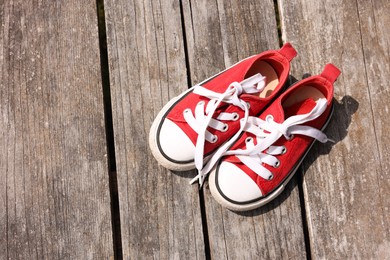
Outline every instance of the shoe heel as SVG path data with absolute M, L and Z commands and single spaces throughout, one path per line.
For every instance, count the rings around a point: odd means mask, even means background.
M 328 64 L 326 64 L 322 73 L 321 72 L 321 76 L 328 80 L 329 82 L 333 84 L 337 79 L 341 72 L 336 66 L 330 63 Z
M 290 43 L 285 43 L 282 47 L 278 52 L 288 59 L 288 61 L 290 61 L 297 55 L 297 51 L 294 48 Z

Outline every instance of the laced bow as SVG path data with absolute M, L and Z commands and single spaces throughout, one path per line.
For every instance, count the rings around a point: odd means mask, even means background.
M 241 83 L 235 82 L 231 83 L 224 93 L 218 93 L 205 88 L 199 85 L 195 86 L 193 93 L 209 98 L 210 99 L 205 108 L 205 101 L 200 101 L 197 105 L 193 115 L 191 110 L 189 109 L 184 110 L 183 114 L 185 120 L 188 124 L 198 135 L 195 146 L 195 154 L 194 159 L 195 165 L 198 171 L 198 175 L 190 182 L 191 184 L 198 180 L 200 185 L 203 185 L 204 175 L 203 162 L 205 141 L 215 143 L 218 137 L 210 133 L 206 128 L 210 127 L 220 131 L 227 131 L 227 124 L 220 122 L 220 120 L 228 121 L 238 119 L 238 113 L 233 113 L 221 112 L 216 119 L 212 118 L 216 110 L 222 102 L 234 105 L 238 107 L 244 111 L 244 116 L 240 122 L 240 129 L 232 138 L 228 143 L 231 143 L 238 138 L 239 134 L 242 132 L 245 125 L 241 123 L 242 121 L 246 122 L 249 115 L 249 107 L 247 103 L 239 97 L 242 93 L 248 93 L 248 94 L 261 92 L 265 86 L 265 77 L 258 73 L 240 82 Z M 225 143 L 218 151 L 222 148 L 227 147 Z

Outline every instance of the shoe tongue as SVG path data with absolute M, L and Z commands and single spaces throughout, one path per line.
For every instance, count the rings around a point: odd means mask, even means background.
M 263 113 L 264 116 L 263 121 L 265 118 L 265 116 L 271 114 L 273 117 L 275 122 L 280 123 L 284 122 L 286 119 L 292 116 L 310 113 L 315 106 L 316 106 L 316 102 L 311 98 L 309 98 L 302 101 L 295 103 L 292 105 L 287 107 L 283 107 L 283 106 L 280 99 L 277 100 L 274 106 L 270 107 L 269 108 L 266 112 L 267 113 Z
M 284 109 L 285 118 L 288 118 L 295 115 L 298 115 L 310 113 L 315 106 L 316 106 L 316 102 L 311 98 L 310 98 L 294 104 Z

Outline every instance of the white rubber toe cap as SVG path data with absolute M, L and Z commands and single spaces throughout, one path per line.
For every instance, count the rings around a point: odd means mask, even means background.
M 218 186 L 224 197 L 228 198 L 230 200 L 237 202 L 243 203 L 251 201 L 259 198 L 262 196 L 262 192 L 254 181 L 243 171 L 235 165 L 231 163 L 223 161 L 218 169 Z
M 165 119 L 161 127 L 160 132 L 159 140 L 161 149 L 164 154 L 170 159 L 179 162 L 186 162 L 194 160 L 195 146 L 186 134 L 182 131 L 183 130 L 170 120 L 169 119 Z

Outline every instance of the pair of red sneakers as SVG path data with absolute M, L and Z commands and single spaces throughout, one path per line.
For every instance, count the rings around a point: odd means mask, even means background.
M 159 163 L 168 169 L 182 171 L 197 168 L 199 173 L 191 182 L 198 181 L 201 185 L 209 172 L 209 184 L 211 193 L 218 202 L 231 210 L 242 211 L 253 209 L 264 205 L 280 194 L 295 172 L 316 139 L 323 143 L 328 141 L 326 135 L 321 132 L 325 127 L 332 113 L 333 95 L 333 84 L 341 72 L 333 64 L 327 64 L 320 75 L 310 77 L 298 82 L 283 92 L 283 88 L 288 78 L 291 61 L 297 54 L 291 44 L 287 43 L 279 50 L 271 50 L 245 59 L 214 76 L 198 84 L 167 103 L 157 116 L 152 125 L 149 137 L 149 143 L 153 154 Z

